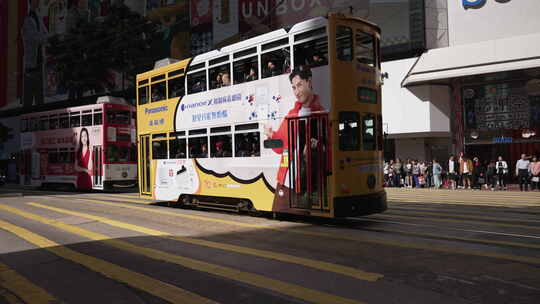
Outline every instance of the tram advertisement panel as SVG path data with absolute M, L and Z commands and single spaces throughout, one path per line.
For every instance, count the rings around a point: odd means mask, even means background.
M 95 145 L 100 145 L 102 141 L 102 128 L 98 126 L 83 127 L 66 129 L 57 129 L 53 131 L 37 131 L 22 134 L 23 149 L 28 149 L 32 150 L 34 154 L 39 155 L 39 162 L 35 163 L 36 168 L 33 168 L 32 172 L 40 172 L 41 179 L 47 179 L 41 181 L 51 183 L 58 182 L 67 183 L 72 182 L 80 189 L 90 189 L 92 186 L 91 180 L 92 172 L 92 147 Z
M 287 184 L 286 176 L 288 157 L 288 137 L 286 117 L 290 118 L 315 114 L 321 114 L 330 112 L 329 75 L 328 65 L 314 68 L 300 75 L 293 75 L 291 82 L 290 73 L 201 93 L 185 96 L 175 109 L 168 109 L 176 112 L 174 125 L 177 131 L 185 131 L 230 126 L 230 137 L 237 136 L 236 126 L 256 123 L 256 129 L 242 132 L 253 132 L 257 139 L 257 153 L 242 157 L 238 148 L 238 141 L 233 147 L 235 157 L 223 158 L 204 157 L 192 159 L 179 159 L 157 160 L 157 168 L 155 176 L 156 195 L 157 199 L 175 199 L 181 194 L 194 194 L 222 196 L 245 197 L 267 202 L 267 206 L 256 206 L 262 210 L 272 210 L 275 190 L 278 184 Z M 263 142 L 268 139 L 281 139 L 284 146 L 276 149 L 264 148 Z M 209 132 L 209 150 L 214 152 L 216 143 L 212 139 L 215 133 Z M 187 135 L 188 141 L 194 136 Z

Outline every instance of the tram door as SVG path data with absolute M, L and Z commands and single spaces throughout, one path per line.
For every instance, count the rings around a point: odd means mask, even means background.
M 140 147 L 139 154 L 139 162 L 140 184 L 139 186 L 141 195 L 151 195 L 151 171 L 150 148 L 150 135 L 144 135 L 140 136 L 139 149 Z
M 290 196 L 291 208 L 297 208 L 315 210 L 328 210 L 327 191 L 328 153 L 329 149 L 328 142 L 328 118 L 326 114 L 288 119 L 289 141 L 288 145 L 289 149 L 289 167 L 287 179 L 291 189 Z
M 92 160 L 92 171 L 93 175 L 92 179 L 93 183 L 93 188 L 102 189 L 103 187 L 103 151 L 102 146 L 95 146 L 93 147 Z

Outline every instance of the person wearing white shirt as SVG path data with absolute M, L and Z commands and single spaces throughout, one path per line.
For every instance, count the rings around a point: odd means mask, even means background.
M 508 172 L 508 167 L 507 162 L 503 160 L 502 156 L 499 156 L 496 165 L 496 171 L 498 179 L 499 187 L 499 189 L 503 189 L 506 190 L 506 184 L 505 179 Z
M 453 155 L 451 155 L 449 159 L 448 166 L 449 189 L 456 189 L 456 182 L 457 176 L 456 167 L 456 163 L 455 159 Z
M 525 154 L 521 154 L 521 159 L 517 161 L 515 170 L 516 172 L 516 176 L 518 176 L 520 191 L 524 191 L 522 190 L 528 191 L 529 168 L 529 160 L 526 159 L 526 155 Z

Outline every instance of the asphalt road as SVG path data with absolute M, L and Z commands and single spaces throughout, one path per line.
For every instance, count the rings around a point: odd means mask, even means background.
M 540 193 L 473 191 L 389 190 L 389 210 L 383 214 L 332 221 L 289 217 L 279 220 L 220 212 L 173 208 L 166 204 L 138 198 L 135 194 L 121 194 L 14 191 L 0 195 L 0 303 L 338 303 L 539 303 L 540 292 Z

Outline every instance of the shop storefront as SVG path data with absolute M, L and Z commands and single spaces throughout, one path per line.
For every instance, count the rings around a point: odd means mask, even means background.
M 484 76 L 471 77 L 458 81 L 462 108 L 463 136 L 464 150 L 467 154 L 481 157 L 485 160 L 495 160 L 499 155 L 513 163 L 520 158 L 520 154 L 535 155 L 540 152 L 540 69 L 536 68 L 510 72 L 496 73 Z

